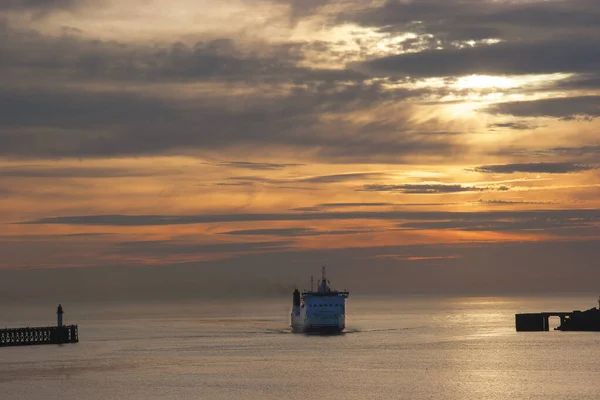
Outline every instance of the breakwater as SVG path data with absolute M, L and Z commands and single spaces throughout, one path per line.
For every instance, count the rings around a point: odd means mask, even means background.
M 8 328 L 0 329 L 0 347 L 32 345 L 52 344 L 75 343 L 79 342 L 78 329 L 78 325 L 63 325 L 63 309 L 60 303 L 57 309 L 57 326 Z
M 515 323 L 517 331 L 549 331 L 549 317 L 559 317 L 561 326 L 569 319 L 573 316 L 573 312 L 542 312 L 540 313 L 524 313 L 515 315 Z
M 0 329 L 0 347 L 12 346 L 52 344 L 75 343 L 79 342 L 77 325 L 70 325 L 67 326 L 32 327 Z

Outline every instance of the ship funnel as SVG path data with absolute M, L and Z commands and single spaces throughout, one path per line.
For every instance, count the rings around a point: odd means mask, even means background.
M 293 306 L 295 307 L 299 307 L 300 305 L 300 293 L 297 288 L 296 288 L 293 293 Z

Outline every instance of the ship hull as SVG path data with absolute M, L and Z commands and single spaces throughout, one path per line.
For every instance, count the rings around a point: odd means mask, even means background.
M 345 317 L 338 315 L 334 317 L 322 318 L 303 318 L 300 316 L 296 316 L 292 315 L 292 322 L 291 326 L 294 333 L 306 333 L 329 334 L 337 334 L 342 332 L 345 328 Z
M 308 325 L 306 326 L 297 326 L 291 328 L 294 333 L 315 334 L 330 335 L 340 334 L 344 331 L 345 327 L 327 326 Z

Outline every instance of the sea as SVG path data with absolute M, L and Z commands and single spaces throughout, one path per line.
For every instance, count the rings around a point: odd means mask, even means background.
M 129 399 L 340 399 L 478 399 L 600 399 L 600 332 L 515 332 L 515 313 L 526 312 L 586 310 L 597 305 L 595 294 L 554 294 L 531 297 L 366 296 L 353 294 L 347 301 L 347 328 L 344 334 L 328 336 L 293 334 L 288 327 L 292 296 L 259 299 L 116 302 L 71 302 L 63 305 L 65 324 L 78 324 L 80 341 L 76 344 L 29 346 L 0 348 L 0 400 Z M 3 305 L 0 309 L 0 327 L 52 325 L 55 321 L 56 305 L 30 303 L 25 305 Z M 560 323 L 557 317 L 550 321 L 553 328 Z

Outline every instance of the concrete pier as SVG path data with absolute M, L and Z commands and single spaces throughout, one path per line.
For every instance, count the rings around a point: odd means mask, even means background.
M 540 313 L 523 313 L 515 315 L 516 331 L 549 331 L 549 317 L 559 317 L 561 325 L 565 322 L 566 319 L 572 316 L 573 312 L 544 312 Z
M 13 346 L 52 344 L 75 343 L 79 342 L 77 325 L 63 325 L 63 309 L 60 303 L 57 309 L 57 326 L 35 327 L 8 328 L 0 329 L 0 347 Z
M 35 327 L 16 328 L 4 329 L 0 329 L 0 347 L 12 346 L 51 344 L 76 343 L 79 342 L 78 335 L 78 325 L 69 325 L 71 326 Z

